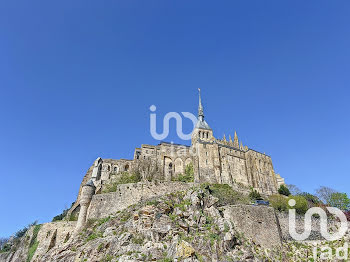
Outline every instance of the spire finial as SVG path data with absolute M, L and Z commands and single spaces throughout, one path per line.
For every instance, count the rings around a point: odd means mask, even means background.
M 204 118 L 204 116 L 203 107 L 201 101 L 201 92 L 200 88 L 198 88 L 199 94 L 199 100 L 198 113 L 198 117 L 202 122 Z

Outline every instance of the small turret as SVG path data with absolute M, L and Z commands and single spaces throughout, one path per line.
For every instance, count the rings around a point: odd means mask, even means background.
M 78 233 L 85 225 L 86 224 L 87 212 L 89 206 L 92 198 L 95 193 L 96 188 L 92 179 L 90 179 L 82 188 L 81 198 L 79 203 L 80 205 L 80 210 L 77 223 L 75 230 L 75 233 Z

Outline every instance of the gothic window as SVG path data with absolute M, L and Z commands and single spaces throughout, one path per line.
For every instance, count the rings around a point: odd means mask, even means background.
M 129 164 L 125 165 L 124 170 L 127 171 L 129 170 L 129 165 L 127 165 Z
M 119 170 L 118 166 L 115 166 L 114 168 L 114 172 L 118 172 Z
M 107 169 L 107 171 L 110 171 L 110 166 L 108 166 Z
M 199 133 L 199 138 L 201 138 L 201 131 L 199 131 L 199 132 L 198 135 Z
M 209 133 L 207 131 L 206 136 L 207 140 L 208 138 Z

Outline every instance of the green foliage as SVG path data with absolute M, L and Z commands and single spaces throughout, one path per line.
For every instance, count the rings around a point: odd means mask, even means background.
M 342 210 L 346 210 L 350 209 L 350 200 L 347 195 L 346 193 L 340 193 L 339 192 L 331 194 L 329 201 L 329 203 L 328 203 L 330 206 L 338 208 Z
M 70 208 L 66 208 L 68 209 L 64 209 L 61 214 L 60 214 L 56 216 L 52 219 L 52 222 L 59 221 L 63 220 L 64 218 L 67 214 Z M 75 202 L 74 201 L 71 205 L 71 207 L 73 206 Z M 72 221 L 77 221 L 75 220 L 69 220 Z
M 139 245 L 143 245 L 145 237 L 142 235 L 135 235 L 134 237 L 133 235 L 132 242 L 133 243 Z
M 105 223 L 109 221 L 111 218 L 109 215 L 108 217 L 102 218 L 98 220 L 97 225 L 98 226 L 100 226 Z
M 281 212 L 284 211 L 286 211 L 288 209 L 288 205 L 287 200 L 284 196 L 280 195 L 271 195 L 269 198 L 270 205 L 275 209 Z
M 36 240 L 35 243 L 31 246 L 30 247 L 28 251 L 27 260 L 27 262 L 30 262 L 34 255 L 39 244 L 38 240 L 37 242 Z
M 254 189 L 252 189 L 249 195 L 250 199 L 255 200 L 262 200 L 262 198 L 259 192 L 258 192 Z
M 89 235 L 86 239 L 86 242 L 88 242 L 98 238 L 100 238 L 104 235 L 100 232 L 96 233 L 93 233 Z
M 178 177 L 172 179 L 172 181 L 178 181 L 187 183 L 194 182 L 194 175 L 193 164 L 191 163 L 187 165 L 186 164 L 185 173 L 186 174 L 179 174 Z
M 296 212 L 299 214 L 305 214 L 307 212 L 308 208 L 308 202 L 305 197 L 301 196 L 291 196 L 290 198 L 289 196 L 288 202 L 290 199 L 294 199 L 296 201 L 296 205 L 293 207 L 291 207 L 287 206 L 290 208 L 296 209 Z
M 305 214 L 308 209 L 308 203 L 306 199 L 302 196 L 292 196 L 288 198 L 287 198 L 282 195 L 273 195 L 269 197 L 270 205 L 275 209 L 281 212 L 283 211 L 287 211 L 289 209 L 296 209 L 297 214 Z M 294 207 L 290 207 L 288 203 L 289 199 L 293 199 L 296 201 L 296 205 Z
M 299 195 L 304 197 L 311 205 L 312 206 L 317 206 L 321 204 L 322 202 L 318 197 L 309 193 L 305 192 L 301 193 Z
M 35 225 L 33 231 L 33 235 L 30 243 L 29 246 L 27 257 L 27 262 L 30 262 L 34 255 L 36 251 L 39 244 L 39 242 L 37 240 L 37 236 L 40 230 L 41 226 L 42 225 Z
M 186 165 L 185 170 L 185 174 L 188 175 L 192 175 L 193 177 L 194 173 L 193 163 L 189 163 L 191 164 Z
M 139 173 L 134 173 L 122 172 L 118 178 L 117 179 L 117 180 L 110 184 L 107 184 L 105 190 L 104 188 L 103 193 L 116 192 L 117 188 L 118 185 L 123 184 L 136 183 L 141 181 L 141 177 Z
M 69 218 L 67 219 L 70 221 L 77 221 L 78 220 L 78 216 L 76 215 L 70 214 Z
M 18 238 L 16 239 L 23 237 L 30 227 L 37 225 L 38 221 L 34 221 L 34 222 L 30 224 L 22 229 L 18 230 L 15 234 L 15 238 Z
M 289 189 L 284 185 L 281 185 L 279 189 L 278 188 L 278 193 L 282 195 L 288 196 L 292 194 L 290 193 Z
M 218 198 L 219 200 L 217 204 L 219 206 L 221 206 L 233 204 L 248 204 L 250 201 L 248 197 L 243 194 L 232 189 L 232 187 L 227 184 L 202 184 L 201 187 L 208 190 L 213 196 Z

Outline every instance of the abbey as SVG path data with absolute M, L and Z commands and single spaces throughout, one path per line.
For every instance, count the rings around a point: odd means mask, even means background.
M 229 135 L 229 138 L 218 139 L 214 137 L 213 131 L 204 118 L 204 112 L 201 100 L 201 96 L 199 92 L 198 120 L 192 134 L 191 146 L 181 145 L 163 142 L 157 145 L 149 145 L 143 144 L 140 148 L 136 148 L 134 154 L 134 159 L 130 160 L 124 159 L 119 160 L 98 158 L 85 176 L 81 187 L 91 179 L 93 181 L 97 194 L 102 192 L 105 185 L 115 176 L 124 172 L 135 172 L 142 173 L 142 177 L 147 180 L 174 181 L 177 177 L 185 172 L 186 167 L 193 166 L 194 176 L 194 183 L 214 183 L 234 185 L 242 185 L 246 187 L 251 187 L 264 194 L 269 195 L 277 193 L 279 186 L 284 183 L 284 179 L 275 173 L 272 162 L 271 157 L 265 154 L 256 151 L 243 145 L 239 140 L 235 131 L 233 139 Z

